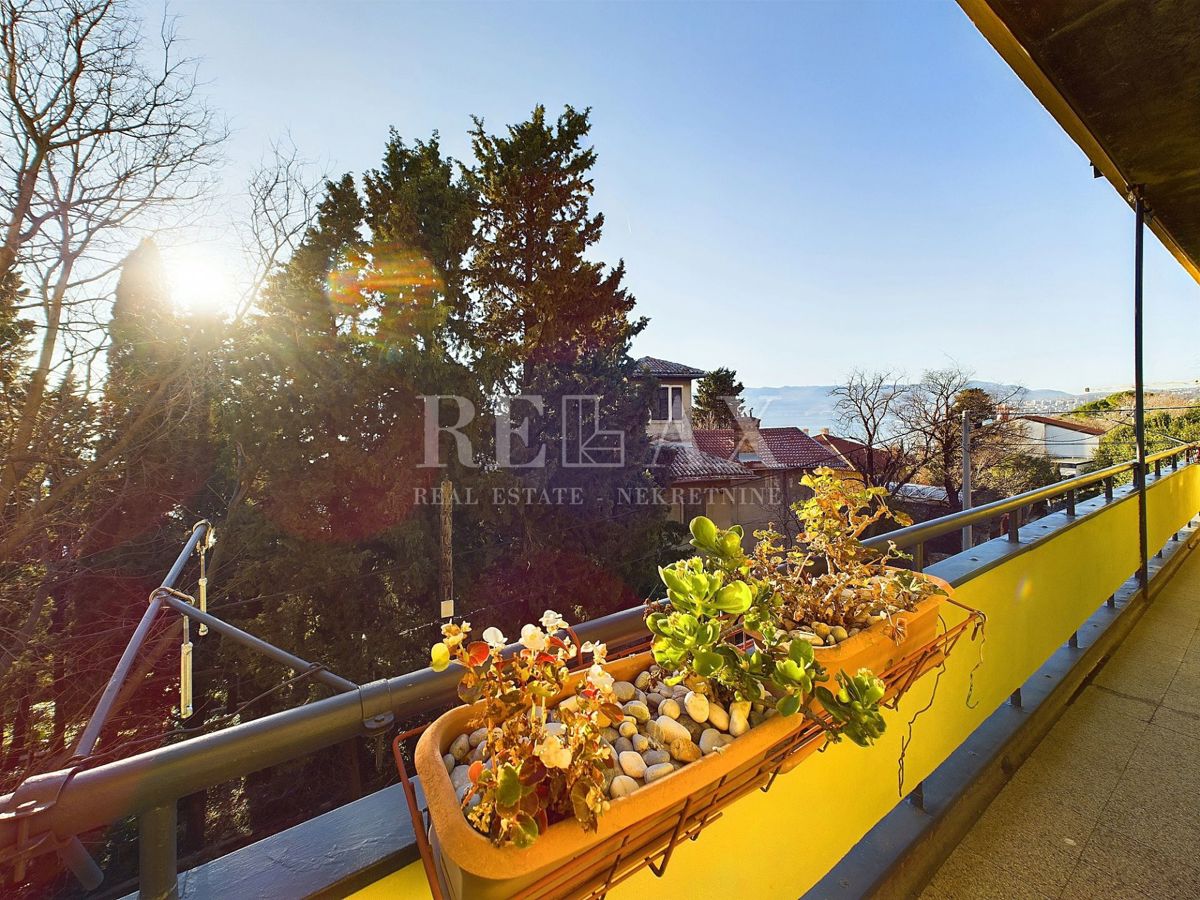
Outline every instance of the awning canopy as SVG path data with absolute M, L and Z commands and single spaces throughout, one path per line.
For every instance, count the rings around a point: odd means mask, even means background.
M 957 0 L 968 16 L 1099 170 L 1127 200 L 1134 185 L 1141 185 L 1151 216 L 1149 226 L 1194 278 L 1200 281 L 1200 12 L 1191 0 Z

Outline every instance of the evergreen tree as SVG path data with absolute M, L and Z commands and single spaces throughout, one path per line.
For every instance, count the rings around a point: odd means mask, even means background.
M 463 349 L 475 317 L 465 286 L 464 260 L 471 247 L 476 206 L 475 192 L 458 171 L 455 160 L 442 156 L 437 132 L 427 141 L 416 140 L 410 148 L 394 130 L 390 134 L 381 167 L 364 175 L 365 219 L 378 255 L 372 259 L 373 278 L 388 318 L 380 327 L 392 340 L 410 333 L 422 341 Z
M 602 234 L 603 216 L 590 210 L 595 151 L 586 144 L 590 130 L 588 112 L 566 107 L 556 121 L 548 121 L 543 107 L 537 106 L 529 120 L 507 128 L 504 135 L 490 135 L 477 118 L 472 136 L 476 165 L 467 175 L 479 195 L 479 218 L 468 276 L 480 307 L 479 362 L 475 370 L 496 388 L 539 398 L 542 410 L 524 404 L 511 412 L 514 420 L 530 419 L 527 459 L 545 447 L 544 464 L 512 470 L 539 500 L 509 511 L 519 550 L 479 590 L 493 592 L 514 570 L 525 573 L 524 586 L 503 598 L 514 605 L 513 617 L 541 613 L 535 609 L 547 595 L 567 600 L 576 619 L 624 606 L 628 598 L 615 584 L 642 588 L 645 547 L 653 545 L 662 520 L 658 510 L 630 503 L 637 489 L 650 485 L 645 469 L 649 386 L 639 379 L 628 351 L 631 339 L 644 328 L 647 320 L 631 317 L 636 301 L 624 287 L 624 264 L 608 267 L 588 257 Z
M 693 404 L 693 426 L 699 428 L 733 428 L 736 424 L 735 410 L 741 410 L 744 385 L 737 378 L 735 370 L 723 366 L 710 372 L 697 382 L 697 389 Z

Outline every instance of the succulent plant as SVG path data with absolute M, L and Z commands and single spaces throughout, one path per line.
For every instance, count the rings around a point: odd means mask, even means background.
M 817 698 L 839 727 L 832 731 L 831 739 L 836 741 L 844 736 L 861 746 L 868 746 L 884 733 L 886 725 L 879 711 L 879 705 L 883 698 L 886 690 L 884 682 L 868 669 L 862 668 L 853 677 L 839 671 L 837 679 L 839 689 L 836 694 L 823 686 L 816 689 Z
M 830 721 L 817 717 L 810 705 L 814 697 L 833 694 L 817 685 L 829 677 L 816 659 L 811 642 L 790 636 L 777 626 L 776 613 L 769 600 L 775 595 L 768 577 L 758 577 L 741 547 L 743 532 L 739 527 L 720 529 L 706 517 L 698 517 L 689 524 L 699 555 L 658 570 L 667 591 L 668 611 L 651 611 L 646 624 L 655 637 L 651 647 L 658 666 L 671 673 L 670 682 L 701 678 L 739 700 L 769 700 L 783 716 L 804 712 L 832 733 L 849 727 L 856 744 L 884 728 L 876 708 L 884 693 L 866 701 L 875 691 L 867 682 L 847 690 L 847 713 Z M 876 718 L 866 721 L 865 717 L 874 709 Z M 859 676 L 874 678 L 866 669 Z M 755 639 L 744 639 L 748 629 Z

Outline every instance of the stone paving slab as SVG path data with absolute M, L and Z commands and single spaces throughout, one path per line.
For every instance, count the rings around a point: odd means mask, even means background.
M 921 895 L 922 900 L 986 900 L 994 897 L 1129 900 L 1200 900 L 1200 551 L 1186 559 L 1118 650 L 1083 691 L 976 823 Z

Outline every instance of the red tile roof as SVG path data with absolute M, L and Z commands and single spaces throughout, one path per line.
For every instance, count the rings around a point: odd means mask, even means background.
M 868 449 L 866 445 L 856 440 L 826 433 L 815 435 L 814 440 L 836 453 L 853 467 L 860 468 L 865 468 L 866 456 Z M 888 453 L 886 449 L 876 447 L 871 451 L 874 455 L 874 465 L 872 470 L 876 472 L 884 472 L 889 464 Z
M 662 445 L 655 461 L 662 469 L 666 484 L 672 485 L 691 482 L 728 481 L 742 481 L 757 478 L 757 474 L 738 462 L 710 454 L 686 445 Z
M 694 429 L 693 436 L 697 447 L 704 453 L 727 460 L 739 460 L 739 453 L 754 454 L 757 458 L 744 458 L 739 461 L 750 469 L 770 469 L 774 470 L 793 469 L 807 470 L 821 467 L 848 468 L 842 459 L 797 427 L 758 428 L 758 444 L 753 443 L 755 431 L 747 432 L 748 438 L 738 447 L 738 433 L 732 429 Z
M 706 375 L 705 371 L 690 366 L 647 356 L 636 360 L 635 364 L 641 372 L 656 378 L 680 378 L 693 379 L 700 378 Z

